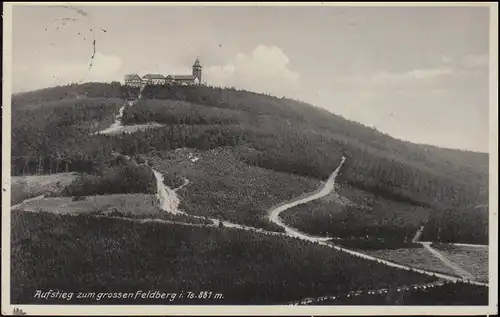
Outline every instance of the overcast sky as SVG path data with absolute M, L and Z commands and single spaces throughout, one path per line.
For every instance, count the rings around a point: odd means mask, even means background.
M 125 73 L 190 74 L 194 59 L 198 56 L 203 66 L 203 80 L 212 85 L 230 86 L 303 100 L 402 139 L 441 146 L 488 152 L 489 96 L 488 89 L 489 13 L 486 7 L 197 7 L 129 7 L 121 6 L 37 7 L 15 6 L 13 10 L 13 65 L 12 90 L 16 92 L 81 81 L 122 81 Z M 93 50 L 92 39 L 95 39 L 95 56 L 91 69 L 89 65 Z

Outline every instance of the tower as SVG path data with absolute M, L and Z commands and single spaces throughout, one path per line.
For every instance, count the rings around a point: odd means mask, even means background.
M 198 58 L 197 57 L 192 67 L 192 75 L 198 78 L 199 83 L 201 83 L 202 77 L 202 66 L 201 66 Z

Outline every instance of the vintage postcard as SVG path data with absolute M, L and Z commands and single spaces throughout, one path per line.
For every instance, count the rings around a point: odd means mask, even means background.
M 498 299 L 498 176 L 498 6 L 495 2 L 461 3 L 133 3 L 10 3 L 3 4 L 2 210 L 2 314 L 9 315 L 331 315 L 429 315 L 496 314 Z

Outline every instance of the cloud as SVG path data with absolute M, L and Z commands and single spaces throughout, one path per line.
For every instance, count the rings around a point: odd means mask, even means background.
M 441 63 L 445 64 L 449 64 L 453 63 L 453 61 L 450 57 L 445 55 L 441 55 L 440 58 Z
M 336 84 L 358 85 L 374 87 L 382 86 L 386 87 L 397 86 L 403 86 L 409 84 L 431 84 L 436 82 L 446 76 L 452 75 L 455 76 L 465 76 L 470 73 L 474 69 L 483 68 L 489 66 L 489 59 L 488 54 L 472 54 L 459 59 L 455 60 L 445 55 L 440 55 L 440 65 L 432 68 L 418 68 L 402 72 L 395 72 L 383 71 L 371 74 L 361 74 L 339 77 L 333 79 Z M 446 80 L 451 79 L 449 76 Z
M 119 81 L 122 77 L 121 70 L 122 62 L 121 58 L 115 55 L 106 55 L 101 52 L 97 51 L 93 60 L 92 66 L 89 70 L 90 55 L 88 61 L 83 61 L 79 63 L 73 62 L 64 62 L 56 61 L 40 63 L 30 67 L 25 64 L 14 64 L 12 76 L 13 82 L 13 92 L 43 88 L 59 85 L 63 85 L 74 82 L 87 82 L 96 81 L 100 82 Z
M 204 81 L 212 85 L 219 86 L 232 86 L 237 88 L 273 94 L 277 96 L 288 95 L 293 95 L 298 88 L 300 74 L 290 69 L 289 66 L 290 61 L 287 55 L 279 48 L 275 46 L 268 46 L 260 44 L 248 55 L 240 52 L 233 58 L 224 65 L 213 65 L 207 66 L 204 70 Z
M 447 68 L 438 68 L 418 69 L 414 69 L 410 71 L 398 73 L 394 73 L 384 72 L 373 75 L 370 79 L 372 82 L 381 84 L 392 83 L 404 82 L 409 81 L 430 80 L 446 75 L 452 74 L 455 71 L 451 68 L 445 67 Z
M 466 56 L 460 61 L 462 66 L 469 68 L 489 67 L 489 55 L 486 53 L 483 54 L 475 54 Z
M 352 84 L 374 86 L 385 86 L 415 83 L 426 83 L 444 76 L 451 75 L 455 73 L 454 69 L 450 67 L 439 67 L 435 68 L 427 68 L 415 69 L 404 72 L 392 72 L 384 71 L 376 73 L 361 75 L 353 75 L 335 78 L 334 81 L 338 84 Z

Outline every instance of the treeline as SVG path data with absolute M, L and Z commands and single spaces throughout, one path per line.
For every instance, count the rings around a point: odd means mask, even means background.
M 431 215 L 427 223 L 424 228 L 421 239 L 424 241 L 433 241 L 447 243 L 460 243 L 483 244 L 489 244 L 489 215 L 488 208 L 481 208 L 479 209 L 472 208 L 468 209 L 456 210 L 449 209 L 437 211 Z
M 381 294 L 367 294 L 365 293 L 361 295 L 348 297 L 344 296 L 334 300 L 329 300 L 315 303 L 315 305 L 383 305 L 434 306 L 487 306 L 489 301 L 488 298 L 488 287 L 458 282 L 447 282 L 441 286 L 438 286 L 406 290 L 397 293 L 396 287 L 390 288 L 389 292 Z
M 138 165 L 132 162 L 124 162 L 123 164 L 119 164 L 104 168 L 96 174 L 83 174 L 78 176 L 78 178 L 65 189 L 62 195 L 67 196 L 78 196 L 105 195 L 123 193 L 134 193 L 155 194 L 157 190 L 157 186 L 155 176 L 149 167 Z
M 407 271 L 394 269 L 378 263 L 297 239 L 270 236 L 242 230 L 210 228 L 198 228 L 152 223 L 139 223 L 80 215 L 76 216 L 19 212 L 12 214 L 11 289 L 11 301 L 15 304 L 54 304 L 58 303 L 73 304 L 147 304 L 162 305 L 175 304 L 194 305 L 281 304 L 307 297 L 317 297 L 326 294 L 341 294 L 353 289 L 376 289 L 386 287 L 390 284 L 403 285 L 432 282 L 435 278 Z M 103 299 L 99 301 L 37 299 L 33 295 L 37 289 L 63 290 L 67 292 L 135 292 L 139 290 L 157 290 L 161 292 L 199 291 L 204 290 L 223 294 L 221 299 L 188 301 Z
M 128 100 L 132 100 L 138 97 L 140 92 L 139 88 L 123 85 L 118 82 L 105 83 L 91 82 L 92 83 L 72 84 L 36 90 L 35 91 L 25 92 L 12 95 L 12 109 L 24 108 L 29 107 L 38 106 L 42 103 L 51 102 L 61 100 L 70 100 L 86 98 L 116 98 Z
M 161 100 L 140 100 L 132 107 L 126 107 L 121 121 L 125 125 L 141 124 L 155 122 L 166 124 L 179 124 L 196 125 L 219 124 L 234 124 L 243 121 L 250 121 L 250 117 L 248 113 L 231 110 L 203 106 L 183 101 Z
M 88 162 L 83 162 L 83 167 L 81 162 L 74 162 L 66 158 L 46 157 L 32 157 L 25 156 L 21 157 L 11 157 L 11 176 L 34 175 L 40 175 L 58 173 L 79 171 L 88 169 Z

